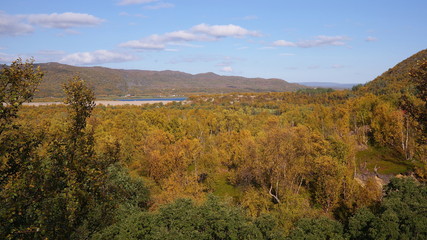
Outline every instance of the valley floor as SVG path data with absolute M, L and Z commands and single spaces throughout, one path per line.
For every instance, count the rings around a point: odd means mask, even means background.
M 161 103 L 166 104 L 172 102 L 174 102 L 169 100 L 149 101 L 143 101 L 145 100 L 137 101 L 124 101 L 104 100 L 98 100 L 100 101 L 95 101 L 96 105 L 103 105 L 108 106 L 108 105 L 112 106 L 127 105 L 138 105 L 150 104 Z M 52 105 L 65 104 L 62 102 L 33 102 L 29 103 L 25 103 L 22 105 L 33 106 L 37 106 Z

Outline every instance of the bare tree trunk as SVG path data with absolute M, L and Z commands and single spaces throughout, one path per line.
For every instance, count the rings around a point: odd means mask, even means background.
M 280 200 L 277 195 L 277 190 L 275 194 L 272 193 L 273 186 L 271 183 L 269 191 L 270 196 L 274 198 L 277 202 L 277 203 L 281 203 Z
M 297 190 L 296 194 L 299 194 L 299 191 L 303 181 L 303 177 L 301 177 L 301 180 Z
M 411 159 L 412 157 L 410 153 L 409 144 L 409 130 L 410 132 L 409 124 L 409 120 L 406 116 L 406 138 L 405 143 L 407 155 L 407 160 Z
M 409 132 L 410 134 L 409 120 L 407 116 L 404 116 L 404 128 L 402 129 L 401 138 L 401 143 L 403 152 L 405 156 L 405 160 L 407 160 L 411 159 L 411 156 L 409 146 Z

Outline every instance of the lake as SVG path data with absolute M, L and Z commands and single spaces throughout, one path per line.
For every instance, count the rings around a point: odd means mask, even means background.
M 187 99 L 188 98 L 183 97 L 181 98 L 149 98 L 133 99 L 114 99 L 117 101 L 183 101 Z

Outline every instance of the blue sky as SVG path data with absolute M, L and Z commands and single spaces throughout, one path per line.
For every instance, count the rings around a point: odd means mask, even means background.
M 371 80 L 404 59 L 427 47 L 427 0 L 396 0 L 322 1 L 308 0 L 304 1 L 268 0 L 261 1 L 243 0 L 70 0 L 2 0 L 0 7 L 0 63 L 9 63 L 18 57 L 26 58 L 34 57 L 37 62 L 57 62 L 80 66 L 103 66 L 112 68 L 154 70 L 174 70 L 192 73 L 213 72 L 222 75 L 236 75 L 249 77 L 280 78 L 290 82 L 313 82 L 363 83 Z

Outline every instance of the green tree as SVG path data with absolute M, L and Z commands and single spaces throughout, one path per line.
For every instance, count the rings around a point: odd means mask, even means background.
M 171 204 L 163 206 L 158 212 L 148 213 L 138 212 L 129 217 L 129 216 L 95 235 L 93 239 L 283 239 L 283 234 L 278 230 L 276 220 L 266 217 L 261 218 L 255 221 L 255 224 L 244 216 L 244 213 L 233 207 L 223 204 L 216 198 L 211 196 L 205 203 L 200 206 L 195 205 L 190 199 L 180 199 Z
M 51 140 L 47 144 L 47 154 L 44 165 L 43 188 L 47 194 L 43 201 L 39 222 L 42 236 L 57 239 L 72 238 L 76 239 L 88 237 L 95 231 L 102 228 L 112 221 L 111 213 L 116 207 L 116 199 L 109 195 L 108 186 L 108 167 L 116 161 L 115 157 L 101 159 L 95 154 L 94 147 L 95 142 L 92 128 L 86 128 L 86 122 L 94 107 L 94 94 L 78 76 L 64 84 L 64 91 L 66 95 L 65 103 L 68 104 L 69 114 L 68 120 L 63 131 L 51 136 Z
M 394 177 L 385 188 L 385 196 L 379 208 L 372 211 L 366 208 L 358 210 L 354 216 L 349 219 L 349 233 L 352 239 L 427 239 L 427 218 L 425 211 L 427 208 L 427 187 L 421 184 L 417 184 L 413 179 L 409 178 L 398 179 Z
M 312 218 L 308 218 L 302 219 L 296 223 L 295 227 L 291 232 L 288 237 L 289 240 L 316 240 L 325 239 L 325 240 L 329 239 L 334 240 L 345 239 L 343 231 L 343 227 L 341 223 L 327 218 L 325 217 L 316 219 Z
M 412 80 L 415 84 L 416 90 L 417 90 L 415 95 L 422 100 L 424 104 L 425 105 L 416 110 L 411 112 L 418 121 L 422 124 L 424 132 L 423 133 L 425 138 L 427 138 L 427 59 L 423 59 L 422 61 L 417 62 L 417 67 L 413 69 L 410 71 L 410 75 L 412 78 Z
M 16 118 L 19 107 L 25 102 L 30 101 L 33 97 L 35 91 L 42 79 L 44 74 L 39 67 L 35 68 L 33 64 L 34 60 L 32 59 L 23 63 L 21 59 L 17 59 L 9 66 L 3 66 L 0 73 L 0 134 L 10 125 L 14 118 Z
M 373 221 L 377 221 L 376 217 L 372 212 L 372 211 L 367 208 L 360 208 L 355 214 L 349 221 L 349 224 L 348 231 L 352 239 L 372 239 L 372 235 L 374 234 L 373 229 Z
M 93 92 L 85 86 L 83 81 L 77 78 L 65 86 L 67 94 L 66 102 L 70 104 L 70 115 L 69 120 L 53 133 L 49 133 L 44 125 L 33 129 L 28 126 L 8 129 L 1 134 L 1 160 L 0 215 L 0 238 L 5 239 L 86 239 L 91 236 L 93 232 L 98 231 L 114 222 L 116 214 L 123 214 L 131 209 L 141 210 L 146 209 L 148 200 L 148 192 L 141 180 L 130 178 L 122 167 L 117 164 L 120 146 L 116 145 L 106 149 L 105 153 L 96 154 L 94 150 L 94 137 L 92 128 L 86 127 L 86 121 L 94 107 Z
M 21 126 L 15 122 L 19 108 L 26 101 L 31 101 L 36 88 L 43 76 L 43 72 L 33 66 L 33 60 L 27 60 L 24 64 L 21 59 L 18 59 L 9 66 L 5 66 L 1 69 L 0 80 L 0 206 L 0 223 L 0 238 L 5 239 L 20 236 L 20 232 L 34 232 L 37 230 L 26 223 L 35 221 L 35 210 L 32 204 L 38 200 L 42 194 L 38 185 L 41 175 L 37 170 L 40 166 L 40 162 L 36 152 L 44 136 L 43 127 L 36 129 L 32 129 L 25 126 Z

